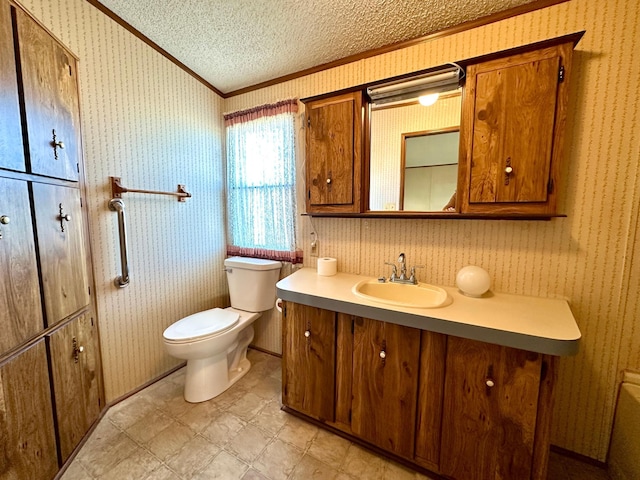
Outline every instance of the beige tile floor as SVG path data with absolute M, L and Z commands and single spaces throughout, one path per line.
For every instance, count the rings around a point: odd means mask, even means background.
M 370 452 L 344 439 L 304 422 L 280 410 L 281 381 L 280 358 L 249 349 L 252 367 L 247 375 L 223 394 L 207 402 L 192 405 L 182 398 L 184 368 L 110 408 L 60 480 L 130 480 L 223 479 L 318 480 L 391 479 L 396 480 L 429 478 Z M 549 480 L 607 480 L 604 470 L 552 453 L 549 471 Z

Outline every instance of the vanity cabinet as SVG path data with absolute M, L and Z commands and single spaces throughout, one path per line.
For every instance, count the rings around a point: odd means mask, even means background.
M 422 330 L 393 323 L 353 316 L 287 301 L 283 332 L 283 404 L 286 409 L 302 414 L 327 427 L 337 429 L 353 439 L 380 449 L 396 459 L 458 480 L 519 479 L 546 479 L 549 443 L 549 430 L 553 376 L 551 356 Z
M 282 391 L 283 403 L 296 410 L 320 421 L 333 422 L 335 413 L 335 371 L 336 349 L 336 312 L 293 303 L 285 302 L 283 312 L 283 372 Z
M 444 408 L 442 438 L 441 472 L 456 479 L 531 478 L 536 428 L 536 422 L 542 367 L 542 355 L 506 347 L 449 336 L 446 357 L 446 373 L 444 395 Z
M 362 171 L 363 105 L 363 92 L 352 92 L 313 100 L 306 103 L 306 204 L 307 212 L 360 212 L 362 208 Z
M 380 321 L 356 317 L 354 321 L 353 343 L 352 414 L 351 428 L 354 435 L 386 450 L 406 458 L 413 458 L 415 430 L 406 426 L 415 424 L 418 383 L 420 344 L 420 330 Z
M 0 0 L 0 49 L 4 60 L 0 70 L 0 103 L 3 113 L 0 123 L 0 238 L 0 267 L 3 273 L 0 287 L 0 478 L 52 479 L 98 419 L 105 402 L 99 350 L 86 205 L 83 201 L 84 187 L 75 57 L 22 9 L 11 1 Z M 17 104 L 17 116 L 12 107 Z
M 559 167 L 562 157 L 566 114 L 568 99 L 569 74 L 574 43 L 567 43 L 468 65 L 464 99 L 462 108 L 460 170 L 458 186 L 461 213 L 555 214 Z

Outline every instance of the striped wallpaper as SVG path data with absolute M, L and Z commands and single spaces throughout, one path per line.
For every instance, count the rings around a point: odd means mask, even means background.
M 523 221 L 346 219 L 298 217 L 299 244 L 306 251 L 305 266 L 314 266 L 315 258 L 308 256 L 312 230 L 318 234 L 321 255 L 338 257 L 340 271 L 369 275 L 384 273 L 383 264 L 404 250 L 410 263 L 427 264 L 420 277 L 434 283 L 453 285 L 456 271 L 466 264 L 478 264 L 490 271 L 495 291 L 568 299 L 584 336 L 578 356 L 561 359 L 553 425 L 553 444 L 605 461 L 619 379 L 623 369 L 640 370 L 640 245 L 639 224 L 640 102 L 638 98 L 640 3 L 636 0 L 575 0 L 482 27 L 223 100 L 82 0 L 21 0 L 25 6 L 79 56 L 82 120 L 100 329 L 107 398 L 112 401 L 177 364 L 162 351 L 161 333 L 164 327 L 184 315 L 229 301 L 221 267 L 224 256 L 223 141 L 222 113 L 293 97 L 306 97 L 581 30 L 588 31 L 577 48 L 573 68 L 565 161 L 561 173 L 560 210 L 569 216 L 545 222 Z M 177 183 L 184 183 L 194 197 L 183 204 L 160 197 L 124 195 L 129 216 L 132 286 L 117 291 L 111 283 L 119 268 L 115 217 L 107 208 L 109 175 L 121 175 L 126 186 L 172 190 Z M 275 312 L 266 314 L 256 325 L 256 346 L 280 353 L 280 316 Z M 304 209 L 304 123 L 298 123 L 298 214 Z
M 228 304 L 227 286 L 222 268 L 225 256 L 222 99 L 99 11 L 84 0 L 26 0 L 21 3 L 79 57 L 79 75 L 85 165 L 99 325 L 107 401 L 111 401 L 169 370 L 179 362 L 164 353 L 162 339 L 163 329 L 180 318 L 200 310 Z M 133 194 L 123 194 L 127 215 L 131 284 L 122 290 L 114 287 L 113 280 L 120 270 L 116 215 L 106 207 L 110 197 L 109 176 L 121 176 L 124 187 L 176 191 L 178 183 L 185 184 L 192 197 L 183 204 L 170 197 Z
M 560 210 L 569 216 L 548 221 L 419 220 L 299 218 L 300 244 L 307 253 L 314 228 L 320 240 L 320 255 L 337 257 L 340 271 L 375 276 L 385 273 L 384 261 L 394 260 L 402 250 L 410 263 L 427 265 L 420 277 L 436 284 L 454 285 L 455 273 L 466 264 L 480 264 L 492 274 L 493 290 L 518 294 L 567 298 L 583 334 L 579 355 L 561 359 L 554 415 L 552 441 L 555 445 L 604 461 L 606 457 L 620 373 L 624 369 L 640 370 L 640 242 L 638 230 L 640 139 L 638 132 L 640 109 L 637 81 L 639 75 L 640 3 L 635 0 L 613 0 L 605 2 L 572 1 L 457 34 L 227 99 L 223 107 L 227 112 L 286 98 L 310 96 L 586 29 L 574 57 L 565 160 L 561 170 Z M 299 213 L 303 211 L 303 182 L 299 185 Z M 314 266 L 315 257 L 305 256 L 305 266 Z M 279 338 L 273 334 L 273 350 L 279 347 Z M 298 144 L 304 145 L 304 131 L 299 131 Z M 300 158 L 299 170 L 304 171 L 304 159 Z

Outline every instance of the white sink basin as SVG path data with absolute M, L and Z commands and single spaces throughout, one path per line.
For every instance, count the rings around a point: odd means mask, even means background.
M 430 284 L 420 283 L 416 285 L 395 283 L 381 283 L 374 280 L 365 280 L 357 283 L 352 289 L 352 292 L 359 297 L 386 304 L 414 308 L 433 308 L 442 306 L 447 302 L 448 298 L 446 291 L 439 287 Z

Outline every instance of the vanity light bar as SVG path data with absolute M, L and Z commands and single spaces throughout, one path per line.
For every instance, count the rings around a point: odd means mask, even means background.
M 429 93 L 438 93 L 458 88 L 460 69 L 453 67 L 442 71 L 441 71 L 406 80 L 391 82 L 372 87 L 367 88 L 367 92 L 372 102 L 376 104 L 381 104 L 414 98 Z

